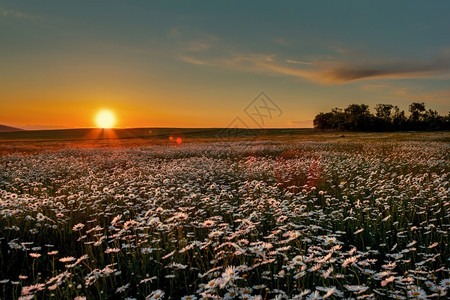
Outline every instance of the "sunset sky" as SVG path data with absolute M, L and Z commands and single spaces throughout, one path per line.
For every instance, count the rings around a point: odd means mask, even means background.
M 243 111 L 263 90 L 283 112 L 264 125 L 268 127 L 311 127 L 313 118 L 317 113 L 353 103 L 366 103 L 372 108 L 378 103 L 396 104 L 406 111 L 410 102 L 422 101 L 443 115 L 450 111 L 450 1 L 301 1 L 194 1 L 154 1 L 0 1 L 0 124 L 30 129 L 95 127 L 95 114 L 103 108 L 115 112 L 118 127 L 225 127 L 238 116 L 250 127 L 256 126 Z

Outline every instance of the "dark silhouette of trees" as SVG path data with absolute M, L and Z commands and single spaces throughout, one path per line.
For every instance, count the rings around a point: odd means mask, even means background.
M 332 112 L 324 113 L 323 114 L 322 112 L 317 115 L 316 116 L 313 122 L 314 127 L 322 130 L 327 129 L 334 128 L 333 123 L 333 118 L 334 114 Z
M 330 112 L 320 113 L 316 116 L 313 122 L 315 128 L 323 130 L 362 131 L 381 131 L 416 130 L 450 130 L 450 113 L 446 116 L 440 116 L 436 110 L 426 110 L 425 103 L 421 102 L 414 102 L 409 107 L 409 117 L 397 106 L 389 104 L 377 104 L 375 107 L 375 116 L 370 111 L 368 105 L 362 104 L 350 104 L 346 109 L 335 108 Z
M 410 126 L 419 130 L 424 130 L 426 126 L 425 121 L 426 110 L 425 105 L 423 102 L 419 103 L 415 102 L 411 104 L 410 103 L 409 109 L 410 115 L 409 119 L 410 123 Z
M 370 113 L 369 106 L 364 104 L 359 105 L 357 104 L 351 104 L 344 110 L 345 120 L 345 129 L 350 131 L 359 130 L 366 130 L 370 129 L 371 125 L 371 120 L 373 116 Z
M 400 109 L 396 106 L 395 105 L 394 110 L 392 117 L 392 127 L 389 128 L 392 130 L 406 130 L 408 125 L 407 126 L 408 123 L 407 118 L 404 111 L 402 110 L 401 112 Z

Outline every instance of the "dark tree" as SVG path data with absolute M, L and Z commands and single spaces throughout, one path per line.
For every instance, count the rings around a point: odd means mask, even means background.
M 327 129 L 329 129 L 333 127 L 333 113 L 331 112 L 327 112 L 329 113 L 319 113 L 315 118 L 313 121 L 313 123 L 314 127 L 322 130 Z
M 366 130 L 370 128 L 372 116 L 371 116 L 368 105 L 362 104 L 361 105 L 357 104 L 351 104 L 345 109 L 346 121 L 346 129 L 351 130 Z
M 405 130 L 407 125 L 407 118 L 404 111 L 399 109 L 398 106 L 394 106 L 394 109 L 392 117 L 392 128 L 391 126 L 390 130 Z
M 409 129 L 412 130 L 425 130 L 427 126 L 425 123 L 425 119 L 426 111 L 425 105 L 423 102 L 417 103 L 419 102 L 415 102 L 411 104 L 410 103 L 409 110 L 410 114 L 409 121 Z
M 393 121 L 393 117 L 394 111 L 393 113 L 394 106 L 389 104 L 377 104 L 375 108 L 376 112 L 374 123 L 376 128 L 380 128 L 378 129 L 383 131 L 388 130 L 392 127 Z
M 333 118 L 332 119 L 332 128 L 335 129 L 341 130 L 345 130 L 348 128 L 345 128 L 345 122 L 346 118 L 345 114 L 342 109 L 338 108 L 333 108 L 335 109 L 332 109 Z
M 390 104 L 377 104 L 375 107 L 376 113 L 376 117 L 379 118 L 386 120 L 390 120 L 391 118 L 391 113 L 394 106 Z
M 329 129 L 336 130 L 363 131 L 381 131 L 416 130 L 450 130 L 450 113 L 446 116 L 440 116 L 437 111 L 425 108 L 425 103 L 421 102 L 414 102 L 409 107 L 410 114 L 408 118 L 404 111 L 400 110 L 398 106 L 394 106 L 390 104 L 377 104 L 375 108 L 375 115 L 371 114 L 368 106 L 364 104 L 352 104 L 343 110 L 339 108 L 334 108 L 331 112 L 323 113 L 319 113 L 315 118 L 313 122 L 315 128 L 325 130 Z
M 414 122 L 417 122 L 423 120 L 424 112 L 426 111 L 425 104 L 424 102 L 419 103 L 415 102 L 411 104 L 410 104 L 409 108 L 410 116 L 410 120 Z

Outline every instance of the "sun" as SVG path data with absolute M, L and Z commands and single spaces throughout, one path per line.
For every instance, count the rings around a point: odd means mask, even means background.
M 102 110 L 97 113 L 95 120 L 98 128 L 101 128 L 106 129 L 111 128 L 115 125 L 116 121 L 116 120 L 115 116 L 113 112 L 109 110 Z

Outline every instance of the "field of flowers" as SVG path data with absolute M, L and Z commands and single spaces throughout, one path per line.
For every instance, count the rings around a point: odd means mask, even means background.
M 447 299 L 450 285 L 449 267 L 450 187 L 449 144 L 442 141 L 386 141 L 344 139 L 340 141 L 249 141 L 145 145 L 127 148 L 70 148 L 0 156 L 0 298 L 5 299 L 320 299 L 328 298 L 377 299 L 383 298 L 406 299 Z

